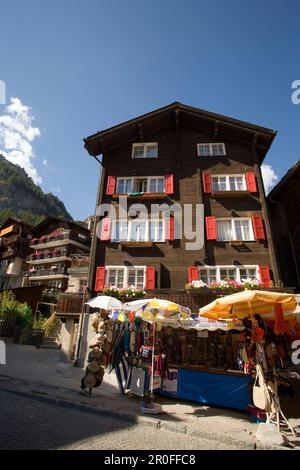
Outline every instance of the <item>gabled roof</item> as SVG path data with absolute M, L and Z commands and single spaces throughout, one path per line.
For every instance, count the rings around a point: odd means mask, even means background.
M 0 227 L 0 229 L 1 229 L 7 225 L 11 225 L 15 224 L 20 225 L 27 228 L 28 230 L 32 230 L 32 231 L 36 228 L 31 224 L 29 224 L 20 220 L 21 219 L 11 216 L 9 217 L 8 217 Z
M 40 230 L 45 226 L 46 226 L 52 222 L 63 222 L 68 224 L 68 225 L 80 227 L 82 229 L 89 231 L 87 225 L 83 222 L 76 222 L 65 219 L 61 217 L 55 216 L 49 216 L 41 222 L 35 226 L 36 230 Z
M 143 137 L 161 129 L 166 127 L 183 125 L 201 129 L 221 138 L 225 134 L 230 138 L 238 137 L 247 143 L 251 144 L 255 144 L 259 151 L 259 155 L 262 161 L 267 152 L 277 132 L 267 128 L 229 117 L 186 105 L 179 102 L 175 102 L 168 105 L 96 133 L 84 139 L 84 145 L 90 155 L 95 156 L 102 154 L 111 149 L 130 141 L 144 141 Z
M 270 192 L 267 196 L 269 200 L 277 196 L 284 188 L 285 184 L 289 183 L 291 179 L 292 178 L 298 174 L 300 175 L 300 157 L 296 162 L 285 174 L 277 184 Z

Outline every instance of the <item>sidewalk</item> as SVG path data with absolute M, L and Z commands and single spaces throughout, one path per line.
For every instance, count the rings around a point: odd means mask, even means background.
M 254 434 L 257 428 L 257 424 L 251 421 L 248 414 L 236 411 L 214 407 L 202 406 L 198 403 L 183 401 L 178 402 L 174 399 L 156 396 L 155 402 L 162 404 L 163 414 L 155 416 L 145 416 L 140 411 L 141 399 L 130 395 L 125 396 L 120 394 L 114 373 L 104 375 L 105 379 L 100 387 L 93 390 L 92 398 L 80 394 L 80 381 L 84 374 L 83 369 L 75 368 L 72 364 L 61 362 L 59 350 L 37 349 L 33 346 L 16 345 L 7 340 L 7 365 L 0 365 L 0 389 L 22 396 L 28 396 L 64 407 L 73 408 L 99 415 L 104 415 L 134 423 L 140 423 L 155 428 L 213 440 L 243 449 L 262 448 L 255 441 Z M 294 438 L 289 434 L 289 440 L 300 449 L 300 437 Z M 290 423 L 300 431 L 300 419 L 291 418 Z

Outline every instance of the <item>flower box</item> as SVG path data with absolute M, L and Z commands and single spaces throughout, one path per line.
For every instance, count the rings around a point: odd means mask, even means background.
M 190 294 L 205 293 L 212 293 L 221 295 L 234 293 L 246 290 L 256 290 L 262 288 L 260 281 L 256 280 L 249 279 L 245 279 L 240 282 L 235 281 L 227 279 L 225 279 L 219 282 L 214 281 L 207 284 L 200 280 L 198 281 L 193 281 L 185 286 L 186 291 Z

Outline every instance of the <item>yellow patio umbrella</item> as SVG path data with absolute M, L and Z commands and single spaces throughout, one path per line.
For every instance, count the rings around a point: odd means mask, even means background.
M 297 306 L 296 296 L 292 294 L 267 291 L 253 290 L 246 290 L 244 291 L 229 295 L 217 299 L 199 310 L 199 315 L 200 317 L 204 316 L 210 319 L 240 319 L 258 314 L 265 319 L 275 320 L 275 314 L 276 306 L 281 305 L 284 320 L 295 319 L 294 311 Z

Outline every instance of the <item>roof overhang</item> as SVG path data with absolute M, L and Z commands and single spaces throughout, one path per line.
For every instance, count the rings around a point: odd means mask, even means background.
M 227 139 L 237 140 L 243 143 L 255 146 L 258 152 L 261 163 L 269 149 L 276 134 L 274 130 L 252 124 L 229 117 L 179 103 L 180 102 L 176 102 L 169 105 L 96 133 L 84 139 L 84 145 L 89 154 L 94 157 L 105 153 L 127 143 L 134 141 L 146 141 L 146 136 L 168 127 L 173 126 L 178 129 L 181 126 L 190 127 L 207 134 L 218 140 Z

